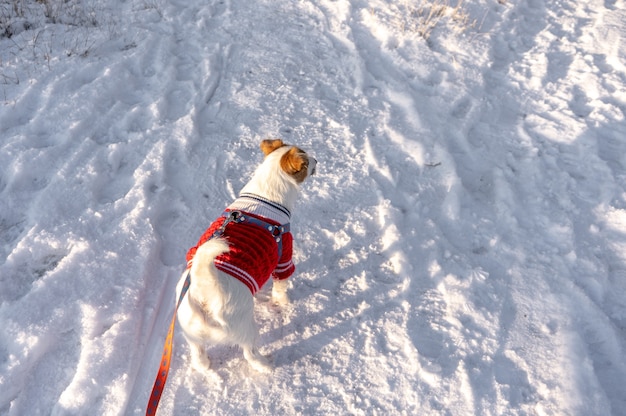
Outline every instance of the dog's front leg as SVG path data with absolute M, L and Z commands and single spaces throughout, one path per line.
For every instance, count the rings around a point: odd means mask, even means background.
M 272 289 L 272 302 L 281 306 L 289 304 L 290 300 L 287 291 L 290 282 L 286 279 L 282 280 L 274 279 Z

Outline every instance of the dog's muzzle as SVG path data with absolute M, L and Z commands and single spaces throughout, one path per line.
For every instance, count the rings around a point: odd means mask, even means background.
M 309 159 L 309 175 L 313 175 L 316 173 L 316 169 L 317 161 L 315 158 L 311 157 Z

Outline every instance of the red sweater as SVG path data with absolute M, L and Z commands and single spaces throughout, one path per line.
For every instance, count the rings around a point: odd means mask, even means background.
M 292 261 L 292 251 L 293 239 L 292 234 L 288 232 L 282 235 L 282 254 L 279 260 L 278 255 L 278 245 L 271 233 L 257 225 L 244 222 L 239 224 L 234 222 L 227 225 L 221 238 L 225 238 L 231 250 L 215 258 L 215 267 L 236 278 L 246 285 L 254 295 L 272 276 L 276 279 L 283 280 L 291 276 L 295 270 L 295 266 Z M 191 248 L 187 254 L 187 263 L 189 268 L 198 248 L 213 236 L 216 230 L 220 228 L 226 218 L 220 217 L 213 222 L 201 237 L 196 246 Z M 281 225 L 277 221 L 247 212 L 243 213 L 274 225 Z

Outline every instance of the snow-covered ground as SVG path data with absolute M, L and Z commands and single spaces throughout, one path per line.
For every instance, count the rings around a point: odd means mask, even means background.
M 268 287 L 256 298 L 262 352 L 271 356 L 276 368 L 271 376 L 252 373 L 235 347 L 217 346 L 209 350 L 220 383 L 188 370 L 188 348 L 177 331 L 172 368 L 158 414 L 243 415 L 626 415 L 626 6 L 623 0 L 466 0 L 460 8 L 447 7 L 428 23 L 428 2 L 383 0 L 247 1 L 239 0 L 9 1 L 0 4 L 0 415 L 143 415 L 174 306 L 174 286 L 184 266 L 185 254 L 208 225 L 237 194 L 262 156 L 257 146 L 262 138 L 278 137 L 309 150 L 318 160 L 318 174 L 305 184 L 293 221 L 297 270 L 292 280 L 291 304 L 283 310 L 268 303 Z

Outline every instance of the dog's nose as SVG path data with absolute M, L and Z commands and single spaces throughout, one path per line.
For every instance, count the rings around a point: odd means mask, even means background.
M 317 159 L 311 157 L 312 163 L 311 175 L 314 175 L 316 172 Z

